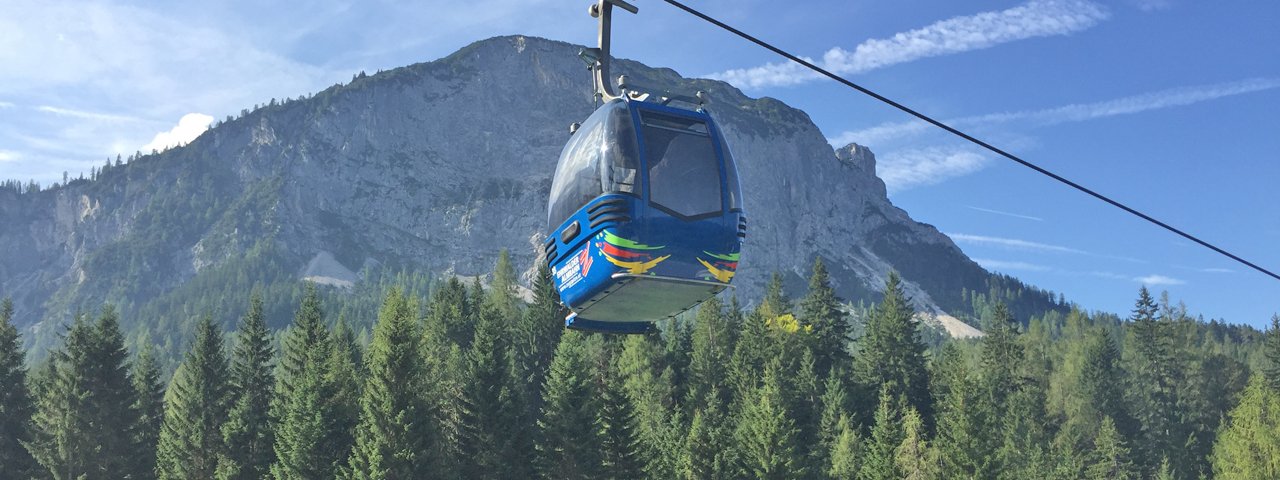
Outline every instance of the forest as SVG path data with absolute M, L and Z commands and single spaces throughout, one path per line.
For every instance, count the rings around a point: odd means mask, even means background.
M 147 343 L 129 349 L 115 306 L 76 315 L 48 356 L 29 365 L 7 300 L 0 315 L 0 478 L 79 479 L 435 478 L 658 479 L 943 479 L 1280 479 L 1280 316 L 1265 331 L 1192 317 L 1184 306 L 1141 289 L 1127 318 L 1073 309 L 1018 318 L 999 302 L 981 308 L 982 338 L 926 341 L 927 330 L 892 273 L 880 302 L 856 308 L 837 299 L 821 259 L 815 262 L 806 293 L 789 299 L 777 276 L 763 298 L 742 303 L 737 297 L 712 299 L 693 313 L 665 322 L 651 335 L 613 336 L 567 331 L 548 268 L 537 270 L 530 302 L 517 295 L 517 277 L 506 253 L 501 254 L 486 286 L 450 277 L 427 288 L 388 284 L 381 290 L 371 334 L 359 334 L 321 286 L 307 286 L 287 328 L 275 332 L 267 323 L 262 290 L 242 292 L 246 312 L 229 333 L 204 312 L 174 369 Z

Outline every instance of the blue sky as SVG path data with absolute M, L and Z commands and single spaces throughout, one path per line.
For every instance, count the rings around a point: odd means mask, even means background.
M 863 84 L 1222 246 L 1273 270 L 1280 267 L 1280 119 L 1280 4 L 1276 2 L 1199 2 L 1187 0 L 837 1 L 784 2 L 755 0 L 689 0 L 690 4 Z M 211 121 L 274 98 L 293 97 L 349 80 L 352 74 L 432 60 L 479 39 L 506 34 L 528 34 L 580 43 L 594 42 L 594 23 L 585 13 L 588 1 L 480 0 L 465 2 L 158 2 L 140 3 L 7 0 L 0 18 L 0 178 L 35 179 L 47 184 L 98 165 L 107 157 L 184 142 Z M 807 111 L 833 144 L 857 141 L 875 150 L 893 202 L 951 236 L 964 251 L 987 267 L 1067 295 L 1088 308 L 1127 313 L 1142 283 L 1185 302 L 1192 313 L 1261 326 L 1280 306 L 1280 283 L 947 135 L 913 124 L 901 113 L 780 62 L 778 58 L 654 0 L 636 0 L 642 14 L 618 19 L 614 53 L 685 74 L 729 80 L 752 96 L 772 96 Z

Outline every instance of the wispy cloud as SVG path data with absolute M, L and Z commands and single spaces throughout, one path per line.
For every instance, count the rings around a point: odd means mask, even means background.
M 967 208 L 978 211 L 1000 215 L 1016 218 L 1024 219 L 1043 222 L 1043 218 L 1033 216 L 1014 213 L 992 209 L 985 208 L 968 205 L 966 205 Z
M 1044 109 L 995 113 L 949 119 L 944 122 L 956 127 L 988 126 L 1016 121 L 1021 125 L 1045 126 L 1073 122 L 1078 122 L 1188 105 L 1233 96 L 1280 88 L 1280 78 L 1252 78 L 1230 82 L 1173 88 L 1091 103 L 1072 104 Z M 828 140 L 832 145 L 841 146 L 855 142 L 865 145 L 872 145 L 917 135 L 930 131 L 932 127 L 921 121 L 886 122 L 869 128 L 842 133 Z
M 1182 285 L 1186 283 L 1184 280 L 1156 274 L 1144 276 L 1132 278 L 1135 281 L 1150 286 Z
M 141 147 L 141 152 L 163 151 L 169 148 L 190 142 L 206 131 L 214 120 L 212 116 L 198 113 L 190 113 L 183 116 L 175 127 L 168 131 L 157 133 L 151 142 Z
M 961 243 L 994 246 L 1011 249 L 1059 253 L 1089 254 L 1089 252 L 1073 248 L 1018 239 L 986 236 L 957 233 L 946 233 L 952 240 Z
M 989 162 L 988 158 L 967 149 L 955 148 L 933 147 L 895 151 L 884 155 L 877 161 L 877 174 L 885 183 L 889 192 L 896 192 L 919 186 L 935 184 L 952 177 L 966 175 L 985 168 Z
M 988 48 L 1001 44 L 1031 38 L 1070 34 L 1090 28 L 1109 17 L 1108 9 L 1099 4 L 1084 0 L 1034 0 L 1002 11 L 992 11 L 946 19 L 921 28 L 899 33 L 887 38 L 865 40 L 851 51 L 838 47 L 828 50 L 817 64 L 837 74 L 856 74 L 896 64 L 932 57 Z M 818 78 L 815 74 L 791 62 L 784 62 L 722 72 L 710 76 L 744 88 L 756 88 L 798 84 Z
M 11 108 L 15 106 L 13 103 L 4 101 L 0 101 L 0 108 Z
M 973 258 L 972 260 L 984 268 L 988 270 L 1017 271 L 1028 271 L 1043 272 L 1053 270 L 1050 267 L 1041 265 L 1018 261 L 1010 261 L 981 258 Z
M 19 157 L 15 152 L 4 150 L 0 150 L 0 162 L 9 162 L 17 160 Z
M 131 116 L 96 112 L 49 106 L 46 105 L 37 107 L 38 111 L 64 116 L 87 120 L 120 122 L 132 122 L 139 121 L 139 119 Z

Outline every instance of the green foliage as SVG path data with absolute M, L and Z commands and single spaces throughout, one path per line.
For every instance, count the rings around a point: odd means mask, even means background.
M 981 297 L 985 338 L 944 341 L 927 353 L 916 317 L 894 274 L 881 304 L 854 308 L 848 324 L 818 262 L 807 294 L 793 307 L 776 275 L 759 307 L 743 314 L 735 297 L 727 306 L 713 298 L 695 313 L 662 323 L 659 333 L 624 338 L 562 331 L 563 315 L 548 267 L 539 266 L 529 306 L 514 297 L 515 267 L 500 257 L 487 290 L 452 278 L 437 282 L 424 275 L 367 271 L 361 284 L 347 291 L 296 283 L 263 285 L 246 304 L 228 366 L 217 318 L 200 317 L 195 336 L 186 327 L 139 334 L 138 345 L 159 339 L 157 355 L 143 347 L 130 363 L 120 335 L 120 318 L 108 307 L 97 320 L 79 314 L 48 361 L 26 374 L 7 310 L 0 306 L 0 381 L 29 388 L 36 403 L 29 440 L 18 445 L 40 463 L 39 478 L 149 478 L 154 452 L 160 451 L 160 474 L 187 478 L 394 478 L 993 478 L 1268 478 L 1280 428 L 1273 416 L 1277 395 L 1258 374 L 1246 390 L 1250 364 L 1265 368 L 1276 337 L 1246 327 L 1194 320 L 1179 306 L 1141 291 L 1131 323 L 1107 314 L 1052 310 L 1025 316 L 998 301 L 1014 291 Z M 22 416 L 7 414 L 21 387 L 0 392 L 4 428 L 21 428 Z M 280 307 L 294 312 L 294 322 L 274 349 L 271 327 Z M 166 352 L 186 352 L 167 393 L 161 394 Z M 837 331 L 842 325 L 865 331 L 855 342 Z M 190 323 L 182 317 L 162 320 L 172 327 Z M 332 330 L 321 304 L 337 314 Z M 162 415 L 165 434 L 157 447 L 156 432 Z M 173 331 L 197 339 L 173 341 Z M 4 456 L 3 476 L 15 470 Z M 244 302 L 243 290 L 228 297 Z
M 594 423 L 598 402 L 594 396 L 589 382 L 586 346 L 587 335 L 576 332 L 567 332 L 563 336 L 550 367 L 545 388 L 542 416 L 538 423 L 542 433 L 537 445 L 538 455 L 538 470 L 543 478 L 572 480 L 576 479 L 595 478 L 599 475 L 600 455 L 594 444 L 596 429 Z
M 1280 315 L 1273 315 L 1271 319 L 1270 328 L 1266 331 L 1265 344 L 1263 350 L 1265 356 L 1266 362 L 1263 367 L 1265 377 L 1273 389 L 1280 390 Z
M 36 462 L 23 444 L 31 441 L 32 429 L 32 418 L 35 408 L 27 383 L 27 370 L 18 332 L 13 322 L 13 305 L 11 300 L 7 298 L 0 302 L 0 433 L 0 465 L 6 473 L 16 477 L 22 477 L 36 474 Z
M 1230 420 L 1220 435 L 1212 453 L 1212 466 L 1215 479 L 1249 479 L 1280 478 L 1280 394 L 1268 386 L 1265 377 L 1255 374 L 1244 392 L 1240 402 L 1230 413 Z
M 432 466 L 429 452 L 440 443 L 434 437 L 427 404 L 422 393 L 424 377 L 423 361 L 418 344 L 421 337 L 418 321 L 418 308 L 414 301 L 406 298 L 398 291 L 392 291 L 387 297 L 379 314 L 379 321 L 367 357 L 369 374 L 361 400 L 361 414 L 356 443 L 350 462 L 351 477 L 363 479 L 383 479 L 412 478 L 419 472 L 426 472 Z
M 931 447 L 926 439 L 926 433 L 922 418 L 914 410 L 909 407 L 902 417 L 901 428 L 903 433 L 901 442 L 894 451 L 896 467 L 902 479 L 911 480 L 928 480 L 940 478 L 940 461 L 937 450 Z
M 848 416 L 842 416 L 837 425 L 838 434 L 832 444 L 830 450 L 830 464 L 827 470 L 828 475 L 834 479 L 850 479 L 855 477 L 861 469 L 862 440 L 856 428 L 852 426 Z
M 858 476 L 859 480 L 887 480 L 901 478 L 906 473 L 899 469 L 896 453 L 897 448 L 903 443 L 905 437 L 902 424 L 903 418 L 896 410 L 897 401 L 889 393 L 889 389 L 884 387 L 881 391 L 874 417 L 874 425 L 867 443 L 864 448 L 862 463 Z
M 917 410 L 927 422 L 932 416 L 933 407 L 928 385 L 928 374 L 925 361 L 925 345 L 920 341 L 915 313 L 904 293 L 898 275 L 892 271 L 886 281 L 883 301 L 874 308 L 867 322 L 865 335 L 860 341 L 861 354 L 855 359 L 854 374 L 861 386 L 862 401 L 869 403 L 876 393 L 887 392 L 890 398 L 902 399 L 906 405 Z
M 128 353 L 125 348 L 114 308 L 105 306 L 96 321 L 91 324 L 82 313 L 75 316 L 75 321 L 66 334 L 63 347 L 53 353 L 39 388 L 38 410 L 34 418 L 37 430 L 29 450 L 54 479 L 77 479 L 82 476 L 94 478 L 124 478 L 148 473 L 134 472 L 132 426 L 139 424 L 137 412 L 133 408 L 137 398 L 128 377 Z
M 800 302 L 800 321 L 807 326 L 811 327 L 812 347 L 815 354 L 815 372 L 820 378 L 825 377 L 831 369 L 844 367 L 849 359 L 847 344 L 849 340 L 849 327 L 845 320 L 839 301 L 836 297 L 825 265 L 819 256 L 814 262 L 812 275 L 810 279 L 808 293 Z
M 799 433 L 786 408 L 786 403 L 783 396 L 778 362 L 772 362 L 765 368 L 763 381 L 748 404 L 744 406 L 735 435 L 741 476 L 762 479 L 786 479 L 802 477 L 805 473 L 804 468 L 805 463 L 797 439 Z
M 166 386 L 161 382 L 161 374 L 159 365 L 150 345 L 144 345 L 139 353 L 135 356 L 131 373 L 131 380 L 136 397 L 133 409 L 138 415 L 138 420 L 133 429 L 133 438 L 136 450 L 133 458 L 136 463 L 132 470 L 141 478 L 152 478 L 157 466 L 157 448 L 164 418 Z
M 352 353 L 338 349 L 332 334 L 323 324 L 323 314 L 317 292 L 313 285 L 308 291 L 295 317 L 295 322 L 285 334 L 281 359 L 277 367 L 276 394 L 271 413 L 277 421 L 274 449 L 276 460 L 271 467 L 272 476 L 278 480 L 306 478 L 329 478 L 335 476 L 346 462 L 353 440 L 349 427 L 351 420 L 348 415 L 354 410 L 349 403 L 354 393 L 346 389 L 346 380 L 354 379 L 354 371 L 334 371 L 341 366 L 349 366 Z
M 168 389 L 164 417 L 157 450 L 157 471 L 161 479 L 214 479 L 217 470 L 219 457 L 225 455 L 221 430 L 229 405 L 229 368 L 220 331 L 213 324 L 212 317 L 204 316 L 198 325 L 193 347 L 175 373 Z
M 1085 478 L 1092 480 L 1125 480 L 1138 478 L 1130 461 L 1130 452 L 1110 417 L 1104 417 L 1094 443 L 1094 448 L 1090 455 L 1091 461 L 1085 472 Z
M 225 447 L 223 455 L 219 460 L 217 475 L 219 479 L 257 479 L 266 477 L 274 460 L 274 422 L 269 412 L 275 380 L 272 370 L 275 353 L 266 323 L 262 297 L 255 293 L 250 300 L 250 305 L 237 330 L 235 346 L 230 361 L 230 412 L 221 432 Z

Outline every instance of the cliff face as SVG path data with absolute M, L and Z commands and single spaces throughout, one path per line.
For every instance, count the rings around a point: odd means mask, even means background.
M 14 297 L 22 324 L 65 319 L 74 308 L 107 301 L 136 308 L 237 262 L 268 263 L 243 270 L 281 278 L 248 278 L 250 282 L 291 281 L 306 277 L 337 285 L 359 282 L 363 268 L 381 265 L 471 276 L 488 271 L 498 249 L 508 249 L 519 268 L 532 268 L 543 232 L 550 179 L 570 122 L 581 121 L 594 109 L 588 76 L 574 45 L 528 37 L 501 37 L 475 43 L 446 58 L 362 77 L 306 98 L 276 102 L 215 127 L 188 145 L 108 169 L 96 179 L 31 194 L 0 193 L 0 294 Z M 783 272 L 789 285 L 800 290 L 815 256 L 823 256 L 844 298 L 872 298 L 889 268 L 900 270 L 915 301 L 924 308 L 959 309 L 962 288 L 985 290 L 986 273 L 933 227 L 916 222 L 887 200 L 884 184 L 875 176 L 875 157 L 866 147 L 851 145 L 834 152 L 806 114 L 771 98 L 751 99 L 724 82 L 681 78 L 676 72 L 619 60 L 614 69 L 639 84 L 686 92 L 706 91 L 738 162 L 750 228 L 737 284 L 744 298 L 756 297 L 772 271 Z

